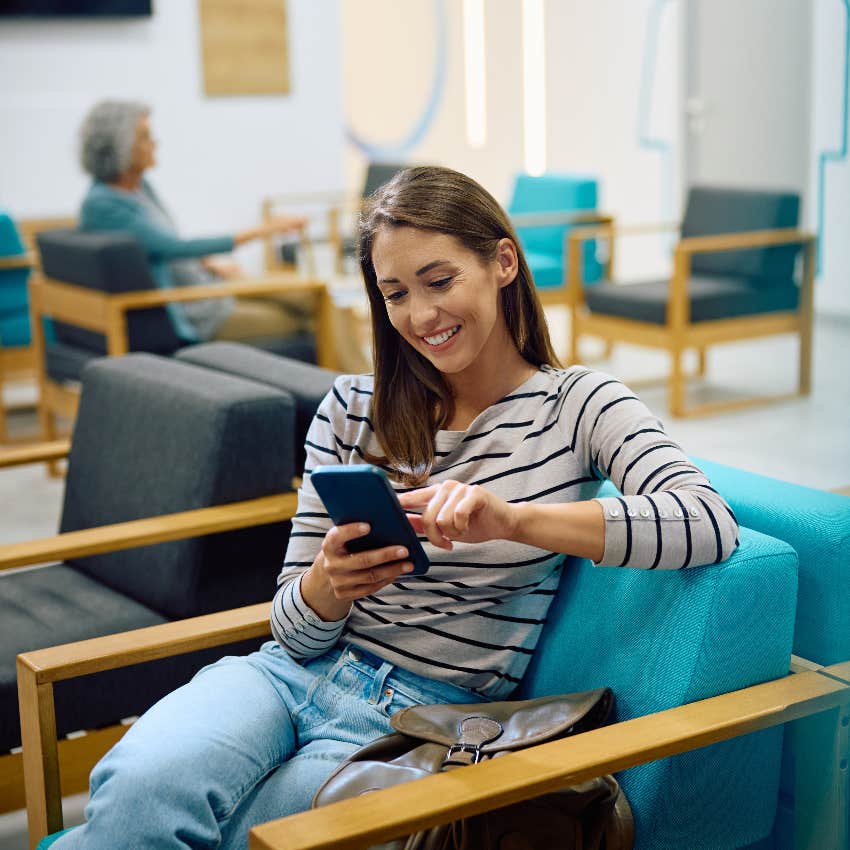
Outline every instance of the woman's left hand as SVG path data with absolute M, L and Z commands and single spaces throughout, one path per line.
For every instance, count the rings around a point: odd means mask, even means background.
M 452 541 L 476 543 L 497 539 L 511 539 L 516 529 L 517 519 L 516 508 L 478 485 L 467 485 L 451 479 L 442 483 L 399 495 L 399 501 L 406 510 L 423 509 L 421 515 L 406 514 L 417 533 L 424 533 L 432 544 L 443 549 L 452 550 Z

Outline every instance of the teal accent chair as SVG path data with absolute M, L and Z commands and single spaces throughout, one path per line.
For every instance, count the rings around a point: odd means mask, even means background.
M 596 213 L 598 204 L 598 184 L 596 178 L 565 174 L 552 173 L 536 176 L 521 173 L 516 176 L 507 210 L 515 226 L 536 285 L 542 297 L 565 288 L 567 277 L 566 237 L 575 224 L 599 223 Z M 583 281 L 591 283 L 603 277 L 603 267 L 596 257 L 596 242 L 584 243 L 582 251 Z
M 850 659 L 850 498 L 752 473 L 697 457 L 694 460 L 728 502 L 742 527 L 742 546 L 751 530 L 788 544 L 794 550 L 798 564 L 798 589 L 793 631 L 791 669 L 803 670 L 841 663 Z M 795 831 L 809 840 L 804 846 L 847 847 L 848 834 L 846 801 L 841 822 L 835 822 L 834 814 L 848 798 L 848 770 L 837 749 L 831 759 L 823 756 L 831 747 L 837 724 L 848 720 L 826 715 L 803 719 L 783 729 L 780 778 L 772 804 L 776 812 L 770 829 L 751 845 L 752 850 L 792 850 Z M 730 656 L 731 665 L 748 661 L 759 646 L 743 642 L 739 660 Z M 824 805 L 831 807 L 831 816 L 814 817 L 811 812 Z M 727 821 L 735 807 L 716 807 Z M 762 773 L 765 763 L 753 750 L 750 754 Z M 607 481 L 602 494 L 613 495 L 618 491 Z M 624 786 L 628 792 L 631 776 L 638 768 L 624 774 Z M 775 733 L 769 756 L 775 760 Z M 740 551 L 722 566 L 728 568 Z M 689 847 L 710 846 L 686 842 Z M 801 788 L 808 798 L 799 800 Z M 714 747 L 698 752 L 711 753 Z M 844 844 L 834 842 L 841 836 Z

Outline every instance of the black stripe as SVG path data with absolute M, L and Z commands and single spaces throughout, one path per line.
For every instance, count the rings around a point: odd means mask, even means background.
M 671 492 L 670 494 L 680 507 L 683 513 L 683 522 L 686 540 L 686 556 L 682 568 L 687 567 L 690 563 L 692 556 L 692 544 L 689 515 L 687 509 L 679 497 L 675 493 Z
M 685 465 L 692 469 L 684 460 L 674 460 L 663 464 L 653 469 L 653 470 L 646 478 L 636 490 L 636 494 L 643 495 L 649 483 L 653 478 L 664 470 L 677 465 Z M 657 487 L 652 491 L 657 491 L 658 487 Z
M 305 440 L 305 446 L 309 446 L 319 452 L 334 456 L 342 463 L 342 459 L 339 453 L 334 449 L 327 448 L 314 443 L 309 440 Z
M 713 512 L 703 498 L 697 494 L 693 495 L 703 506 L 703 508 L 708 515 L 714 530 L 717 549 L 717 554 L 716 559 L 712 562 L 715 564 L 719 563 L 723 560 L 722 541 L 718 524 Z
M 611 408 L 621 403 L 628 401 L 638 401 L 637 397 L 633 395 L 621 396 L 604 405 L 599 411 L 590 430 L 590 434 L 588 444 L 593 445 L 595 430 L 602 416 Z M 575 444 L 578 428 L 574 433 L 573 442 Z M 617 383 L 615 380 L 607 383 Z
M 499 621 L 506 622 L 519 623 L 531 625 L 542 625 L 546 619 L 532 618 L 494 614 L 490 612 L 473 610 L 475 611 L 465 612 L 465 615 L 478 616 Z M 393 605 L 408 610 L 424 611 L 433 614 L 441 616 L 458 616 L 460 612 L 450 611 L 444 611 L 428 606 L 421 605 L 413 606 L 408 604 L 395 602 L 391 603 L 384 600 L 377 596 L 369 596 L 370 601 L 386 606 Z M 393 584 L 397 587 L 397 582 Z
M 464 437 L 462 442 L 465 443 L 482 438 L 489 435 L 502 428 L 516 428 L 527 427 L 534 424 L 532 420 L 527 421 L 502 423 L 498 424 L 488 431 L 477 433 Z
M 302 537 L 313 538 L 324 538 L 327 532 L 316 532 L 298 531 L 294 531 L 290 533 L 290 538 Z
M 335 383 L 332 389 L 333 394 L 336 398 L 344 410 L 348 411 L 348 407 L 347 400 L 343 399 L 337 388 Z
M 558 425 L 559 421 L 557 417 L 555 417 L 545 426 L 537 431 L 530 432 L 525 435 L 523 439 L 524 441 L 538 437 L 545 433 L 552 428 Z
M 313 565 L 313 561 L 284 561 L 283 565 L 283 569 L 286 569 L 298 567 L 309 567 Z
M 626 443 L 639 436 L 646 433 L 658 433 L 667 436 L 662 430 L 654 428 L 644 428 L 646 429 L 641 429 L 626 436 L 623 440 L 620 446 L 619 445 L 611 457 L 608 464 L 609 468 L 612 467 L 616 458 L 624 447 Z M 597 460 L 598 462 L 599 453 L 601 453 L 601 447 L 600 451 L 597 455 Z
M 693 469 L 688 469 L 673 473 L 663 479 L 654 487 L 652 492 L 660 492 L 665 484 L 676 477 L 693 474 Z
M 500 566 L 515 568 L 530 566 L 542 563 L 553 558 L 563 558 L 563 555 L 556 553 L 547 553 L 543 555 L 532 559 L 517 561 L 500 561 Z M 435 566 L 455 568 L 457 567 L 484 568 L 493 569 L 493 562 L 466 562 L 450 561 L 444 562 L 431 559 L 430 562 L 431 566 Z
M 398 655 L 413 659 L 428 666 L 444 668 L 477 675 L 488 673 L 496 677 L 518 684 L 520 679 L 498 670 L 465 667 L 444 662 L 436 662 L 431 659 L 419 656 L 392 645 L 383 642 L 372 636 L 361 633 L 350 627 L 346 632 L 354 637 L 382 647 Z
M 679 449 L 677 445 L 670 443 L 661 443 L 646 449 L 629 463 L 622 475 L 621 482 L 622 482 L 621 491 L 625 493 L 625 480 L 629 473 L 634 467 L 638 463 L 649 454 L 655 451 L 665 448 Z
M 507 500 L 510 503 L 514 503 L 528 501 L 533 501 L 544 496 L 582 483 L 595 482 L 597 479 L 591 476 L 583 476 L 583 477 L 559 484 L 534 494 Z
M 657 550 L 655 558 L 649 569 L 656 569 L 660 562 L 663 546 L 663 538 L 661 525 L 661 521 L 658 509 L 653 499 L 647 498 L 652 508 L 655 515 L 656 538 Z
M 305 511 L 303 512 L 297 512 L 293 517 L 293 519 L 299 519 L 307 517 L 314 518 L 321 518 L 328 519 L 329 515 L 327 513 L 317 512 L 313 512 Z
M 451 470 L 469 463 L 481 460 L 494 459 L 503 459 L 511 456 L 512 452 L 495 452 L 475 455 L 452 464 L 445 467 L 441 467 L 438 471 L 439 474 L 443 474 Z M 444 457 L 452 454 L 454 450 L 450 452 L 436 453 Z
M 547 457 L 533 463 L 523 466 L 516 467 L 470 482 L 474 485 L 482 485 L 514 474 L 521 473 L 534 469 L 536 469 L 565 454 L 572 452 L 571 447 L 565 446 L 558 449 Z
M 624 499 L 618 497 L 618 500 L 622 506 L 626 525 L 626 549 L 624 558 L 622 562 L 619 566 L 623 567 L 627 564 L 631 556 L 632 544 L 632 536 L 631 519 L 628 514 L 628 506 Z
M 576 446 L 577 434 L 584 414 L 592 398 L 604 387 L 618 382 L 612 379 L 596 386 L 588 395 L 585 399 L 577 415 L 571 442 L 572 447 Z
M 363 395 L 373 396 L 373 391 L 357 387 L 352 385 L 350 388 L 351 391 Z
M 420 630 L 439 637 L 481 648 L 496 650 L 508 650 L 524 654 L 531 655 L 533 650 L 512 645 L 493 644 L 448 633 L 426 625 L 408 623 L 401 621 L 391 621 L 374 612 L 370 611 L 361 604 L 359 600 L 355 600 L 354 605 L 360 611 L 385 625 L 391 625 L 399 627 Z

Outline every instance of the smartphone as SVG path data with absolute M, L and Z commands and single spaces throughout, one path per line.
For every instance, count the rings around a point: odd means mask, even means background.
M 345 544 L 350 552 L 356 552 L 396 545 L 406 546 L 414 568 L 412 574 L 419 575 L 428 572 L 429 564 L 427 556 L 397 497 L 384 471 L 373 465 L 342 465 L 316 466 L 312 471 L 311 480 L 335 525 L 365 521 L 372 527 L 369 533 Z

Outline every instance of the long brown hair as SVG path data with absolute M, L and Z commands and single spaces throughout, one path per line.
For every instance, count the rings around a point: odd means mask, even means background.
M 533 280 L 514 229 L 502 207 L 481 185 L 459 172 L 440 167 L 417 167 L 403 170 L 366 201 L 359 223 L 359 258 L 371 309 L 374 377 L 372 421 L 376 437 L 387 457 L 367 459 L 385 464 L 396 470 L 397 479 L 414 486 L 426 481 L 435 458 L 435 433 L 453 418 L 454 402 L 450 387 L 439 370 L 409 344 L 390 323 L 384 299 L 378 287 L 372 256 L 375 237 L 382 228 L 411 227 L 452 236 L 486 263 L 495 260 L 500 239 L 511 238 L 518 252 L 518 272 L 514 282 L 500 289 L 500 304 L 511 338 L 524 359 L 535 366 L 558 365 Z

